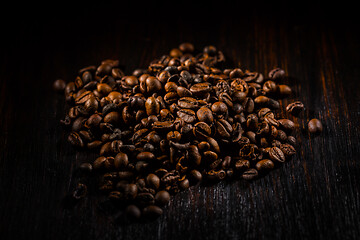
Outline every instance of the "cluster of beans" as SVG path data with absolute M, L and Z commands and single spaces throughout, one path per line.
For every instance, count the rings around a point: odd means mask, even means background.
M 296 140 L 292 133 L 296 125 L 289 119 L 278 117 L 280 105 L 278 100 L 291 95 L 291 87 L 280 83 L 286 72 L 278 68 L 272 70 L 267 75 L 238 68 L 230 69 L 224 67 L 225 55 L 214 46 L 206 46 L 201 52 L 196 53 L 193 44 L 183 43 L 169 53 L 151 62 L 147 69 L 137 69 L 130 75 L 125 75 L 118 66 L 120 62 L 112 60 L 105 60 L 98 66 L 91 66 L 81 69 L 75 80 L 64 85 L 65 98 L 70 107 L 62 124 L 71 129 L 67 140 L 74 146 L 98 151 L 99 157 L 89 163 L 81 164 L 80 169 L 85 172 L 90 172 L 98 178 L 98 190 L 105 195 L 116 205 L 124 209 L 128 217 L 133 219 L 157 217 L 162 214 L 162 207 L 168 203 L 171 196 L 201 181 L 215 182 L 224 179 L 238 178 L 251 180 L 269 171 L 295 154 Z M 300 101 L 288 105 L 287 111 L 297 116 L 305 107 Z M 79 184 L 73 194 L 75 198 L 82 198 L 86 192 L 86 184 Z

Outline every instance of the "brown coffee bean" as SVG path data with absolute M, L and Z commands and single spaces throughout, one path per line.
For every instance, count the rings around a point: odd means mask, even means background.
M 114 159 L 114 165 L 116 169 L 121 169 L 127 167 L 128 163 L 129 165 L 128 155 L 124 153 L 120 152 L 121 153 L 118 153 Z
M 228 109 L 227 105 L 223 102 L 214 102 L 216 103 L 212 104 L 211 109 L 214 114 L 219 115 L 223 115 L 227 114 L 228 110 Z
M 211 130 L 210 126 L 207 123 L 203 122 L 199 122 L 194 125 L 193 132 L 194 136 L 200 139 L 205 139 L 211 135 Z
M 308 123 L 308 131 L 312 134 L 317 134 L 321 132 L 322 132 L 323 128 L 323 126 L 320 120 L 313 118 L 315 119 L 311 119 Z
M 54 81 L 53 84 L 53 88 L 56 92 L 60 93 L 64 93 L 65 87 L 66 87 L 66 83 L 65 81 L 61 79 L 58 79 Z
M 252 168 L 251 168 L 247 170 L 241 175 L 244 180 L 253 180 L 257 178 L 258 176 L 258 171 L 256 169 Z
M 258 171 L 266 171 L 270 170 L 274 168 L 274 164 L 271 160 L 267 159 L 263 159 L 256 163 L 256 166 L 255 166 Z
M 138 161 L 152 162 L 152 161 L 156 160 L 156 158 L 154 154 L 150 152 L 142 152 L 138 154 L 136 158 L 137 158 Z
M 272 147 L 269 151 L 269 153 L 268 153 L 271 160 L 278 162 L 285 162 L 285 156 L 283 152 L 282 152 L 280 148 L 276 147 Z
M 180 108 L 193 109 L 197 109 L 199 107 L 199 103 L 198 102 L 195 98 L 189 97 L 183 97 L 181 98 L 177 101 L 178 105 Z
M 160 105 L 158 101 L 156 101 L 155 97 L 152 96 L 148 98 L 145 103 L 146 112 L 149 116 L 151 115 L 155 115 L 159 114 L 160 110 Z
M 271 70 L 268 75 L 270 77 L 268 78 L 275 79 L 280 79 L 284 77 L 285 75 L 285 71 L 283 69 L 279 68 L 274 68 L 276 69 Z
M 278 120 L 277 120 L 280 125 L 280 127 L 287 131 L 293 131 L 295 128 L 295 123 L 288 119 L 280 119 Z
M 159 207 L 154 205 L 152 205 L 145 207 L 143 210 L 143 216 L 148 219 L 153 220 L 151 219 L 155 219 L 157 218 L 163 214 L 163 210 Z
M 153 174 L 149 174 L 146 178 L 146 181 L 149 187 L 155 189 L 155 190 L 159 188 L 160 184 L 160 179 L 157 175 Z
M 155 196 L 155 203 L 159 206 L 163 206 L 167 205 L 170 200 L 170 196 L 169 192 L 168 192 L 164 190 L 157 192 Z
M 196 113 L 196 115 L 200 122 L 205 122 L 210 124 L 214 121 L 213 112 L 207 107 L 201 107 Z
M 282 96 L 287 96 L 291 95 L 292 91 L 292 89 L 287 85 L 278 85 L 278 93 Z
M 194 50 L 194 45 L 190 43 L 186 42 L 179 45 L 180 52 L 181 50 L 184 53 L 192 53 Z
M 125 212 L 128 219 L 129 218 L 131 220 L 136 220 L 140 219 L 141 215 L 141 210 L 135 205 L 128 205 L 126 208 Z
M 196 121 L 196 115 L 194 111 L 190 109 L 179 109 L 181 110 L 177 111 L 177 116 L 183 120 L 184 122 L 188 123 L 192 123 Z
M 290 104 L 286 107 L 286 111 L 290 113 L 295 116 L 298 116 L 304 109 L 304 104 L 302 102 L 298 101 L 294 102 Z

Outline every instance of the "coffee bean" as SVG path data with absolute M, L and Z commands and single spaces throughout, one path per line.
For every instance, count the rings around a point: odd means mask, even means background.
M 180 52 L 181 50 L 184 53 L 192 53 L 194 51 L 194 47 L 193 44 L 186 42 L 179 45 Z
M 197 100 L 191 97 L 183 97 L 179 99 L 177 103 L 180 108 L 193 109 L 197 109 L 199 104 Z
M 53 88 L 56 92 L 60 93 L 64 93 L 65 87 L 66 87 L 66 83 L 65 81 L 61 79 L 56 79 L 58 80 L 55 80 L 53 84 Z
M 255 169 L 253 168 L 251 168 L 247 170 L 241 175 L 244 180 L 253 180 L 258 177 L 258 171 Z
M 274 79 L 280 79 L 284 77 L 285 76 L 285 72 L 284 70 L 279 68 L 276 68 L 274 69 L 269 72 L 269 78 Z
M 152 205 L 145 207 L 143 210 L 143 214 L 145 218 L 149 219 L 153 220 L 151 219 L 156 219 L 158 217 L 163 214 L 163 210 L 159 207 L 154 205 Z
M 266 171 L 270 170 L 274 168 L 274 164 L 271 160 L 267 159 L 263 159 L 256 163 L 256 166 L 255 166 L 258 171 Z
M 159 206 L 163 206 L 167 205 L 167 204 L 170 200 L 170 196 L 169 192 L 168 192 L 164 190 L 157 192 L 155 196 L 155 203 Z
M 205 122 L 210 124 L 214 121 L 213 112 L 207 107 L 201 107 L 196 113 L 196 115 L 199 121 L 201 122 Z
M 131 220 L 136 220 L 140 219 L 141 215 L 141 210 L 135 205 L 128 205 L 126 208 L 125 212 L 128 219 L 129 218 Z
M 269 156 L 271 160 L 278 162 L 285 162 L 285 156 L 283 152 L 282 152 L 280 148 L 276 147 L 272 147 L 269 152 Z
M 149 187 L 150 187 L 156 190 L 157 189 L 159 188 L 160 184 L 160 180 L 158 176 L 154 174 L 149 174 L 146 179 L 146 181 Z
M 211 129 L 209 125 L 207 123 L 203 122 L 199 122 L 194 125 L 193 132 L 194 136 L 198 138 L 199 139 L 205 139 L 209 136 L 211 135 Z
M 308 131 L 312 134 L 316 134 L 322 132 L 323 128 L 323 126 L 320 120 L 313 118 L 315 119 L 311 119 L 308 123 Z
M 295 116 L 297 116 L 304 110 L 304 106 L 302 102 L 298 101 L 294 102 L 290 104 L 286 107 L 286 111 L 290 113 Z
M 194 111 L 190 109 L 181 109 L 177 112 L 177 116 L 181 118 L 184 122 L 188 123 L 192 123 L 196 121 L 196 116 Z

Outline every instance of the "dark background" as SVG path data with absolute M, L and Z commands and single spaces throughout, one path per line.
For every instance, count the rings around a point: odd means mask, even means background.
M 172 2 L 123 3 L 119 1 L 104 3 L 69 3 L 65 2 L 33 3 L 13 3 L 1 9 L 0 86 L 0 235 L 3 239 L 203 239 L 356 239 L 360 233 L 360 216 L 359 112 L 360 46 L 356 16 L 356 7 L 347 2 L 262 1 L 246 2 L 210 1 L 202 3 L 190 1 Z M 52 92 L 52 83 L 57 77 L 72 82 L 80 68 L 90 65 L 97 65 L 104 59 L 118 59 L 126 74 L 139 67 L 146 67 L 153 58 L 163 55 L 183 41 L 193 42 L 198 50 L 211 43 L 224 52 L 228 60 L 228 66 L 237 66 L 266 74 L 274 67 L 283 67 L 291 78 L 286 83 L 293 87 L 294 93 L 290 99 L 282 102 L 283 106 L 294 100 L 301 100 L 307 108 L 302 118 L 293 120 L 300 126 L 297 135 L 299 144 L 297 154 L 289 161 L 263 178 L 249 183 L 241 181 L 223 182 L 211 187 L 197 186 L 177 195 L 164 210 L 164 214 L 157 221 L 145 224 L 124 225 L 115 221 L 116 213 L 107 213 L 99 206 L 97 197 L 91 196 L 72 209 L 63 209 L 62 199 L 72 188 L 75 182 L 74 171 L 81 162 L 93 160 L 96 155 L 75 151 L 66 140 L 66 133 L 59 123 L 64 117 L 64 97 Z M 325 129 L 319 137 L 312 138 L 303 130 L 308 120 L 315 117 L 321 119 Z

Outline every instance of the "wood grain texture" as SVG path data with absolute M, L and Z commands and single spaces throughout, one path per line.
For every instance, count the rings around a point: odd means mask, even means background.
M 215 3 L 205 6 L 195 6 L 194 11 L 205 8 L 204 15 L 194 17 L 191 11 L 172 19 L 172 14 L 148 5 L 149 11 L 118 12 L 119 7 L 112 9 L 110 4 L 83 6 L 63 14 L 60 10 L 52 14 L 45 14 L 31 21 L 21 21 L 15 25 L 19 29 L 5 28 L 12 37 L 1 48 L 0 89 L 0 239 L 21 239 L 25 238 L 42 239 L 357 239 L 360 233 L 360 164 L 358 158 L 360 154 L 360 80 L 360 38 L 353 29 L 352 19 L 344 18 L 340 19 L 316 14 L 319 8 L 305 11 L 305 6 L 297 10 L 292 8 L 285 14 L 278 10 L 269 14 L 266 7 L 260 9 L 252 8 L 240 14 L 228 4 L 219 8 Z M 249 183 L 241 181 L 222 182 L 213 186 L 196 186 L 175 196 L 164 210 L 164 215 L 152 223 L 125 225 L 114 220 L 118 215 L 105 206 L 99 207 L 100 198 L 92 195 L 72 209 L 63 209 L 62 200 L 75 183 L 74 170 L 80 163 L 94 159 L 96 154 L 75 151 L 66 141 L 66 135 L 58 121 L 64 117 L 65 104 L 63 97 L 51 91 L 52 82 L 59 77 L 69 81 L 74 79 L 79 69 L 85 66 L 99 63 L 105 58 L 118 59 L 128 75 L 137 67 L 145 67 L 153 58 L 161 56 L 183 41 L 193 42 L 197 48 L 212 44 L 223 50 L 231 66 L 267 73 L 275 66 L 284 68 L 290 77 L 286 82 L 295 90 L 291 98 L 281 102 L 283 108 L 294 100 L 301 100 L 307 107 L 302 118 L 292 119 L 299 125 L 297 154 L 282 166 L 260 179 Z M 305 132 L 306 122 L 313 118 L 318 118 L 324 123 L 324 132 L 314 139 Z M 219 10 L 229 13 L 212 17 Z

